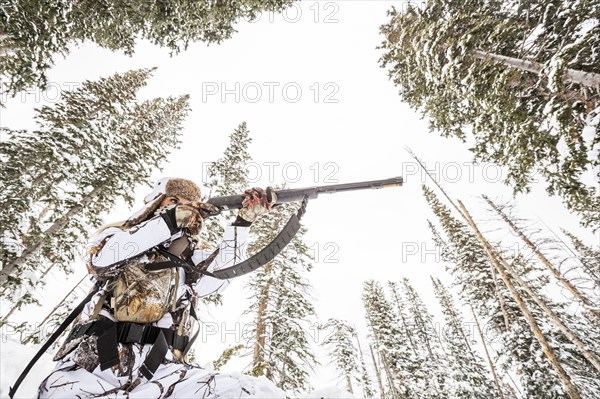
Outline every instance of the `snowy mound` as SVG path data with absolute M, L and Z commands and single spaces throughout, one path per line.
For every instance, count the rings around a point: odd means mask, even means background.
M 23 370 L 42 345 L 24 346 L 12 336 L 2 333 L 0 347 L 0 398 L 8 398 L 9 390 Z M 46 353 L 40 358 L 21 385 L 17 393 L 16 398 L 33 398 L 37 397 L 37 389 L 41 381 L 50 373 L 54 366 L 51 355 Z

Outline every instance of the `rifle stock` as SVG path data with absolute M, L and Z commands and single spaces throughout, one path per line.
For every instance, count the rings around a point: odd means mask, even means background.
M 330 194 L 339 192 L 360 190 L 369 189 L 378 189 L 388 187 L 401 186 L 403 183 L 403 178 L 400 176 L 387 179 L 341 184 L 307 187 L 305 188 L 276 190 L 277 200 L 274 204 L 281 204 L 290 202 L 301 201 L 306 197 L 309 199 L 315 199 L 321 194 Z M 238 209 L 242 208 L 242 204 L 243 198 L 241 194 L 239 195 L 214 197 L 207 200 L 206 202 L 216 206 L 221 210 L 225 210 Z

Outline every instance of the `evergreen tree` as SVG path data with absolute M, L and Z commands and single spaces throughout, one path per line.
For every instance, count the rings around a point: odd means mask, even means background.
M 544 362 L 545 366 L 552 365 L 551 369 L 561 381 L 562 389 L 571 399 L 580 399 L 582 390 L 573 380 L 573 373 L 569 373 L 562 361 L 558 352 L 562 347 L 553 346 L 551 327 L 556 327 L 581 353 L 588 360 L 600 371 L 600 360 L 584 346 L 586 346 L 569 327 L 565 325 L 542 297 L 520 276 L 529 274 L 517 271 L 483 235 L 481 231 L 462 202 L 458 200 L 459 210 L 484 248 L 488 256 L 504 285 L 517 306 L 518 314 L 526 324 L 535 339 L 533 343 L 540 347 L 548 363 Z M 538 378 L 534 375 L 527 375 L 531 383 Z M 561 390 L 557 387 L 550 394 L 559 395 Z M 547 317 L 551 323 L 549 327 L 541 317 Z
M 65 94 L 59 103 L 38 109 L 36 117 L 39 128 L 34 132 L 16 131 L 2 128 L 0 133 L 8 138 L 0 143 L 1 162 L 0 179 L 3 185 L 0 195 L 1 202 L 11 205 L 0 210 L 0 222 L 3 228 L 3 239 L 0 245 L 0 260 L 3 266 L 0 275 L 3 298 L 22 304 L 36 300 L 30 292 L 38 282 L 39 275 L 48 275 L 49 269 L 67 271 L 77 255 L 83 254 L 90 227 L 99 226 L 101 214 L 111 209 L 119 198 L 132 205 L 132 188 L 142 183 L 148 184 L 149 176 L 178 144 L 178 133 L 188 109 L 188 96 L 176 98 L 157 98 L 140 102 L 136 100 L 137 91 L 144 86 L 152 70 L 135 70 L 93 82 L 87 81 L 80 88 Z
M 432 316 L 418 294 L 411 285 L 408 279 L 404 278 L 401 284 L 402 296 L 398 286 L 390 281 L 389 285 L 392 295 L 397 304 L 397 312 L 401 319 L 404 329 L 418 361 L 416 363 L 421 374 L 430 376 L 425 381 L 422 397 L 433 398 L 444 398 L 448 396 L 445 384 L 447 378 L 446 373 L 448 366 L 445 360 L 442 346 L 438 334 L 435 330 Z
M 532 241 L 517 224 L 515 220 L 505 213 L 503 209 L 492 202 L 487 196 L 482 196 L 488 204 L 500 217 L 504 221 L 509 225 L 512 231 L 516 233 L 523 242 L 530 248 L 540 261 L 555 278 L 560 283 L 569 291 L 571 295 L 583 305 L 589 313 L 597 319 L 597 322 L 600 322 L 600 312 L 588 297 L 588 296 L 579 289 L 576 286 L 568 277 L 563 275 L 551 261 L 542 251 L 537 244 Z
M 393 310 L 391 303 L 387 300 L 383 289 L 380 284 L 372 280 L 367 280 L 363 286 L 363 301 L 365 308 L 366 317 L 373 339 L 382 359 L 383 367 L 388 375 L 390 391 L 381 395 L 403 398 L 425 397 L 428 376 L 422 374 L 421 364 L 414 354 L 407 336 L 403 332 L 398 319 Z
M 522 294 L 539 324 L 543 333 L 548 339 L 556 353 L 557 357 L 584 397 L 596 397 L 600 391 L 600 371 L 584 357 L 578 346 L 573 344 L 570 336 L 565 335 L 548 313 L 548 310 L 539 306 L 540 301 L 552 311 L 553 315 L 557 318 L 581 341 L 583 346 L 598 360 L 598 343 L 600 336 L 599 331 L 594 326 L 595 319 L 587 320 L 578 314 L 572 315 L 568 309 L 568 303 L 561 303 L 551 299 L 544 293 L 544 280 L 538 277 L 545 269 L 523 254 L 517 253 L 510 258 L 509 262 L 521 279 L 526 280 L 527 290 L 523 289 Z M 533 300 L 530 292 L 534 293 L 537 298 Z
M 446 259 L 448 270 L 454 277 L 454 284 L 458 287 L 463 300 L 472 306 L 492 332 L 498 335 L 501 348 L 497 351 L 502 354 L 499 360 L 500 367 L 507 372 L 516 371 L 521 381 L 524 398 L 537 398 L 540 392 L 544 392 L 547 398 L 561 398 L 566 395 L 556 372 L 548 361 L 544 361 L 546 353 L 539 344 L 521 310 L 502 280 L 496 275 L 485 250 L 473 232 L 464 224 L 452 216 L 450 210 L 441 203 L 434 192 L 423 186 L 424 195 L 438 219 L 447 238 L 446 243 L 455 253 L 450 260 Z M 535 307 L 534 320 L 544 320 Z
M 140 39 L 147 40 L 156 45 L 169 48 L 174 53 L 185 50 L 192 42 L 219 43 L 235 34 L 234 24 L 241 19 L 251 20 L 264 11 L 279 12 L 291 4 L 291 0 L 234 0 L 186 2 L 172 0 L 160 1 L 130 0 L 126 1 L 110 0 L 101 1 L 83 0 L 75 2 L 64 0 L 6 0 L 0 8 L 0 75 L 8 77 L 8 93 L 15 93 L 31 85 L 46 86 L 46 72 L 53 63 L 54 56 L 58 53 L 66 55 L 73 44 L 78 44 L 88 40 L 110 50 L 118 50 L 130 55 L 134 53 L 136 42 Z
M 249 307 L 246 312 L 253 315 L 255 319 L 255 328 L 248 343 L 253 350 L 251 368 L 251 373 L 256 376 L 264 375 L 283 390 L 296 392 L 305 391 L 310 388 L 309 378 L 312 367 L 317 363 L 311 348 L 307 328 L 315 312 L 310 297 L 311 286 L 305 275 L 312 267 L 309 249 L 302 239 L 306 231 L 303 226 L 292 240 L 277 257 L 253 274 L 249 283 L 252 294 Z M 262 217 L 254 223 L 251 229 L 252 236 L 248 251 L 253 254 L 271 242 L 287 221 L 291 213 L 297 211 L 292 204 L 285 204 L 275 208 L 268 214 Z
M 477 160 L 495 162 L 508 168 L 506 182 L 517 192 L 527 192 L 534 173 L 538 171 L 546 179 L 548 192 L 562 196 L 567 207 L 581 216 L 583 224 L 598 229 L 600 225 L 600 198 L 595 184 L 588 185 L 580 178 L 588 172 L 596 174 L 600 161 L 597 155 L 600 145 L 598 129 L 600 98 L 600 53 L 593 50 L 600 45 L 600 28 L 596 22 L 600 13 L 597 1 L 580 1 L 570 2 L 549 0 L 508 2 L 496 0 L 475 1 L 433 0 L 422 10 L 409 6 L 405 12 L 390 11 L 390 22 L 380 28 L 384 36 L 382 66 L 388 68 L 390 77 L 400 88 L 400 94 L 405 101 L 428 116 L 431 130 L 466 140 L 466 131 L 470 131 L 475 144 L 472 149 Z
M 581 264 L 583 269 L 595 282 L 595 288 L 600 295 L 600 249 L 587 245 L 580 239 L 568 231 L 563 230 L 563 232 L 570 240 L 576 252 L 576 257 Z M 599 303 L 600 301 L 595 301 Z
M 367 368 L 363 351 L 359 340 L 358 335 L 355 335 L 356 340 L 359 351 L 360 367 L 360 372 L 359 383 L 362 387 L 363 391 L 363 396 L 366 398 L 370 398 L 375 396 L 375 392 L 372 381 Z
M 249 185 L 246 173 L 246 167 L 248 162 L 252 159 L 248 150 L 248 146 L 252 140 L 249 136 L 249 132 L 245 122 L 242 122 L 229 137 L 229 144 L 225 150 L 222 157 L 208 165 L 204 186 L 209 190 L 204 200 L 217 196 L 241 195 Z M 206 220 L 206 227 L 202 233 L 202 237 L 205 244 L 211 248 L 217 247 L 224 232 L 224 226 L 228 221 L 227 215 L 221 214 L 216 217 L 212 217 Z
M 354 394 L 354 390 L 352 385 L 352 381 L 355 377 L 356 370 L 359 370 L 358 353 L 353 343 L 353 339 L 356 335 L 356 331 L 344 321 L 333 319 L 329 319 L 327 323 L 321 327 L 328 333 L 322 344 L 329 347 L 329 355 L 341 376 L 345 382 L 347 392 Z
M 498 389 L 493 386 L 483 365 L 483 361 L 471 346 L 463 330 L 463 320 L 453 302 L 450 294 L 439 279 L 432 278 L 435 294 L 441 306 L 446 324 L 444 338 L 448 352 L 451 383 L 448 384 L 451 390 L 449 396 L 455 398 L 488 398 L 492 392 L 498 393 Z M 503 396 L 501 391 L 499 396 Z

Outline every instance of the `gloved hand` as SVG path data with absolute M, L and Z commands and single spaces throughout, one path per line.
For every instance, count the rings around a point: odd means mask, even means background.
M 173 235 L 178 229 L 187 229 L 192 234 L 196 236 L 204 226 L 204 221 L 199 210 L 199 207 L 194 204 L 181 204 L 167 208 L 161 215 L 169 227 Z
M 258 216 L 268 213 L 277 199 L 277 195 L 272 187 L 267 187 L 267 189 L 257 188 L 247 189 L 242 196 L 244 198 L 243 203 L 243 208 L 239 209 L 238 217 L 249 223 L 254 222 Z

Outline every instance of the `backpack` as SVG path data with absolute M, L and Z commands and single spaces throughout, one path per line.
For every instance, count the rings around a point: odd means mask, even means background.
M 112 290 L 110 294 L 111 302 L 115 320 L 120 322 L 149 323 L 158 321 L 167 313 L 176 309 L 177 301 L 177 292 L 180 281 L 180 273 L 178 268 L 165 256 L 157 252 L 153 252 L 127 263 L 110 286 Z M 179 256 L 188 249 L 190 243 L 184 235 L 170 244 L 168 251 L 171 255 Z

